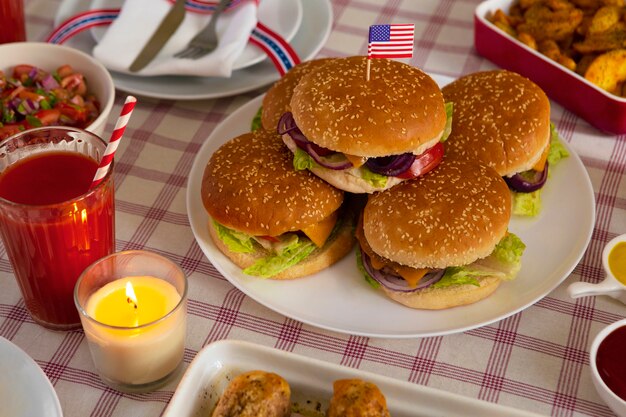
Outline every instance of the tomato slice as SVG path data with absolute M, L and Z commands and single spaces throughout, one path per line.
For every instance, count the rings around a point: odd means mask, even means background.
M 84 122 L 86 121 L 88 116 L 86 108 L 61 102 L 57 106 L 57 107 L 62 115 L 66 116 L 73 121 L 77 123 Z
M 444 150 L 443 143 L 439 142 L 438 143 L 423 153 L 417 156 L 411 166 L 405 171 L 396 176 L 397 177 L 403 179 L 409 179 L 416 178 L 425 174 L 437 166 L 443 158 L 444 154 Z
M 57 109 L 48 109 L 44 110 L 40 110 L 33 115 L 41 121 L 42 125 L 47 126 L 52 125 L 57 123 L 61 114 L 61 112 Z

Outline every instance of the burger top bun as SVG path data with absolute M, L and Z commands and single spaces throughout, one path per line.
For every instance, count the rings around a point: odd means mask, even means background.
M 550 104 L 546 95 L 535 83 L 516 73 L 504 70 L 495 70 L 475 73 L 462 77 L 447 85 L 442 89 L 445 100 L 453 103 L 452 131 L 446 142 L 446 155 L 468 159 L 480 159 L 495 169 L 501 176 L 508 176 L 530 169 L 540 158 L 550 139 Z
M 313 70 L 320 67 L 331 60 L 333 58 L 324 58 L 303 62 L 291 68 L 286 74 L 273 84 L 264 97 L 262 104 L 261 120 L 263 128 L 267 130 L 276 131 L 280 117 L 286 112 L 290 110 L 289 106 L 293 93 L 295 87 L 304 75 Z
M 299 230 L 322 220 L 339 208 L 343 201 L 343 193 L 306 170 L 296 172 L 292 166 L 292 154 L 284 145 L 278 134 L 261 129 L 253 133 L 247 133 L 237 137 L 224 144 L 213 154 L 205 168 L 201 188 L 201 193 L 204 205 L 209 215 L 222 225 L 255 236 L 277 236 L 285 232 Z
M 412 152 L 423 144 L 440 138 L 445 128 L 446 117 L 442 93 L 433 79 L 419 69 L 397 61 L 386 59 L 372 59 L 369 82 L 366 78 L 367 58 L 360 56 L 334 59 L 325 65 L 304 75 L 295 88 L 290 105 L 296 124 L 309 140 L 323 147 L 336 151 L 358 156 L 372 157 L 385 156 Z
M 425 176 L 415 180 L 405 181 L 388 190 L 370 196 L 363 213 L 364 235 L 372 250 L 379 255 L 392 261 L 416 268 L 442 268 L 467 264 L 489 255 L 507 231 L 511 213 L 511 199 L 509 190 L 505 182 L 495 170 L 478 162 L 451 159 L 446 157 L 439 166 Z

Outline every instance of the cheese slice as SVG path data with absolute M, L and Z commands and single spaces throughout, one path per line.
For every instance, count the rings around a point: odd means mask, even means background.
M 532 169 L 536 171 L 541 172 L 544 170 L 547 158 L 549 153 L 550 145 L 548 144 L 545 148 L 540 158 L 537 162 L 532 168 Z
M 344 152 L 344 155 L 352 164 L 354 168 L 357 168 L 361 166 L 366 162 L 367 158 L 365 157 L 358 156 L 346 154 Z
M 409 287 L 414 288 L 416 287 L 418 283 L 429 271 L 427 268 L 423 269 L 418 269 L 399 265 L 395 265 L 394 270 L 407 281 Z
M 338 218 L 338 210 L 331 214 L 331 215 L 319 222 L 305 228 L 301 229 L 303 233 L 309 237 L 317 247 L 322 247 L 325 243 L 332 231 L 335 225 Z

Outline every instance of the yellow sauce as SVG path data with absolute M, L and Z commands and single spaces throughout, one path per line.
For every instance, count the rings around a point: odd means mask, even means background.
M 622 283 L 626 285 L 626 242 L 620 242 L 614 246 L 609 254 L 608 258 L 608 262 L 610 270 L 615 277 Z

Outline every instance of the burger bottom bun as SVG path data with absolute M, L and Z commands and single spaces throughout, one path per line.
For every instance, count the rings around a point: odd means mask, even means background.
M 445 288 L 427 288 L 410 293 L 393 291 L 381 286 L 381 288 L 388 297 L 399 303 L 414 309 L 420 309 L 437 310 L 475 303 L 491 295 L 501 283 L 501 278 L 486 276 L 478 279 L 480 286 L 468 285 L 456 285 Z
M 328 267 L 337 262 L 350 252 L 354 246 L 355 240 L 353 230 L 354 225 L 351 221 L 344 219 L 340 229 L 334 233 L 321 249 L 317 249 L 305 259 L 280 273 L 269 278 L 277 280 L 288 280 L 302 277 L 316 273 Z M 244 269 L 252 265 L 259 259 L 264 257 L 265 253 L 260 250 L 254 253 L 238 253 L 230 251 L 226 245 L 220 240 L 211 219 L 208 225 L 209 232 L 212 239 L 218 249 L 240 268 Z
M 317 165 L 308 170 L 336 188 L 347 192 L 359 194 L 366 193 L 371 194 L 375 192 L 382 191 L 390 188 L 404 180 L 397 177 L 388 177 L 387 181 L 384 187 L 376 187 L 362 178 L 358 174 L 358 168 L 351 168 L 340 170 L 334 170 Z M 293 140 L 287 135 L 282 135 L 283 141 L 290 150 L 295 153 L 297 146 Z

